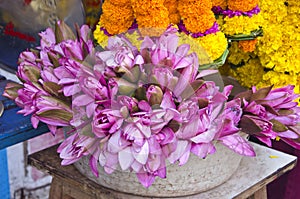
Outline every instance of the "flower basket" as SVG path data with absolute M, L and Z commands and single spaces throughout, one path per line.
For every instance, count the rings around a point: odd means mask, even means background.
M 157 179 L 149 188 L 145 189 L 138 180 L 134 173 L 127 171 L 123 171 L 119 168 L 111 174 L 107 174 L 102 167 L 98 166 L 99 175 L 99 179 L 92 173 L 89 167 L 89 157 L 85 157 L 74 163 L 74 166 L 85 176 L 91 180 L 107 188 L 117 191 L 141 196 L 156 197 L 173 197 L 186 196 L 207 191 L 225 182 L 235 173 L 239 166 L 242 156 L 235 153 L 220 143 L 216 143 L 216 148 L 217 152 L 213 155 L 201 160 L 197 156 L 192 155 L 187 163 L 182 166 L 171 164 L 167 165 L 167 178 L 163 179 Z

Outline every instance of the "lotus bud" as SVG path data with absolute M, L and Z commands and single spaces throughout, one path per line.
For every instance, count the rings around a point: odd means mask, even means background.
M 122 95 L 124 95 L 131 96 L 136 89 L 137 87 L 138 86 L 134 84 L 129 82 L 126 80 L 122 78 L 117 79 L 116 77 L 116 81 L 118 85 L 119 89 L 119 93 Z
M 144 87 L 141 87 L 137 88 L 134 95 L 136 99 L 140 101 L 143 100 L 147 100 L 146 95 L 146 88 Z
M 7 84 L 4 91 L 3 96 L 4 96 L 12 100 L 15 100 L 18 96 L 18 90 L 22 88 L 23 88 L 23 86 L 17 83 L 11 82 L 7 83 Z
M 133 112 L 138 111 L 138 102 L 135 98 L 126 96 L 119 96 L 117 99 L 117 100 L 120 104 L 123 107 L 127 107 L 127 108 L 129 112 Z
M 135 65 L 137 66 L 135 66 L 129 70 L 126 71 L 122 77 L 126 79 L 131 82 L 135 82 L 139 80 L 141 70 L 140 72 L 140 70 L 139 66 Z
M 55 34 L 56 42 L 58 43 L 68 40 L 74 40 L 76 39 L 75 35 L 69 26 L 63 21 L 58 21 L 55 26 Z
M 156 105 L 156 104 L 159 105 L 161 104 L 163 96 L 163 93 L 160 87 L 158 86 L 152 85 L 147 89 L 146 96 L 148 101 L 151 106 Z
M 20 79 L 26 82 L 37 82 L 40 77 L 40 69 L 35 66 L 25 65 L 20 65 L 18 69 L 18 70 L 17 74 L 19 78 L 22 78 Z

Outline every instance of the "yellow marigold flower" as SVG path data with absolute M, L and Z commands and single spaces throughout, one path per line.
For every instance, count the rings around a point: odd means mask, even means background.
M 260 63 L 259 59 L 257 58 L 253 59 L 251 59 L 244 65 L 235 69 L 230 69 L 229 74 L 238 80 L 241 85 L 245 87 L 249 88 L 253 86 L 258 85 L 261 81 L 265 72 L 264 73 L 264 68 Z
M 274 85 L 274 88 L 277 88 L 285 86 L 291 84 L 291 85 L 295 85 L 294 91 L 297 93 L 299 93 L 299 79 L 297 74 L 287 74 L 273 71 L 269 71 L 263 75 L 262 80 L 258 85 L 259 88 L 263 87 L 267 85 Z
M 243 12 L 249 11 L 256 7 L 258 5 L 259 1 L 260 0 L 229 0 L 227 4 L 228 4 L 228 8 L 231 10 L 238 11 L 245 11 Z
M 93 35 L 98 44 L 104 48 L 104 47 L 108 45 L 108 36 L 104 34 L 104 33 L 100 28 L 103 26 L 99 23 L 96 27 L 95 32 L 94 30 Z
M 259 88 L 271 85 L 275 87 L 281 87 L 290 84 L 296 85 L 295 92 L 299 94 L 300 76 L 300 29 L 299 25 L 300 17 L 300 1 L 292 0 L 288 0 L 288 6 L 285 5 L 286 0 L 261 0 L 260 3 L 262 21 L 261 22 L 264 32 L 263 38 L 259 36 L 255 51 L 251 53 L 247 52 L 244 52 L 237 47 L 237 42 L 232 43 L 229 56 L 227 60 L 229 64 L 227 66 L 231 64 L 236 65 L 244 63 L 245 66 L 234 68 L 236 67 L 227 67 L 226 70 L 227 74 L 234 76 L 245 86 L 255 85 Z M 227 32 L 234 33 L 234 30 L 227 29 Z M 260 60 L 256 63 L 251 60 Z M 257 81 L 253 81 L 254 78 Z M 236 28 L 238 25 L 233 27 Z
M 256 56 L 252 54 L 254 53 L 247 52 L 247 53 L 242 50 L 238 47 L 238 42 L 232 42 L 229 49 L 229 54 L 227 60 L 228 63 L 235 65 L 239 65 L 243 62 L 248 62 L 248 60 Z
M 257 41 L 257 39 L 253 39 L 255 40 L 246 40 L 237 42 L 240 44 L 238 44 L 239 48 L 243 50 L 245 52 L 253 52 L 255 49 Z
M 223 32 L 218 31 L 216 34 L 210 34 L 203 37 L 201 37 L 194 39 L 197 43 L 205 49 L 212 60 L 215 60 L 222 56 L 222 55 L 227 48 L 228 42 L 227 44 L 227 40 Z
M 251 31 L 259 29 L 260 25 L 261 26 L 263 19 L 261 15 L 259 14 L 251 17 L 245 16 L 235 16 L 231 18 L 227 17 L 223 18 L 225 23 L 221 28 L 224 33 L 229 35 L 240 34 L 249 34 L 252 32 Z
M 193 38 L 184 34 L 180 34 L 179 37 L 179 43 L 182 44 L 189 44 L 190 46 L 190 52 L 194 52 L 198 55 L 199 61 L 200 64 L 204 64 L 211 63 L 222 55 L 227 48 L 227 40 L 222 32 L 221 33 L 220 31 L 215 34 L 210 34 L 203 37 L 195 38 Z
M 98 23 L 97 28 L 93 33 L 95 39 L 99 45 L 103 48 L 105 48 L 108 44 L 108 40 L 110 37 L 104 34 L 104 33 L 101 29 L 100 31 L 101 24 L 99 24 Z M 126 32 L 125 35 L 128 40 L 135 46 L 136 46 L 139 50 L 143 40 L 140 39 L 140 34 L 136 30 L 130 33 Z
M 212 6 L 219 6 L 223 9 L 225 9 L 227 6 L 227 0 L 212 0 Z

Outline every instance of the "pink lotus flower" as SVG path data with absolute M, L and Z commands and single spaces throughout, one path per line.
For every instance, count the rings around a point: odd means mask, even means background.
M 69 165 L 77 161 L 82 157 L 84 156 L 91 155 L 90 158 L 90 167 L 95 176 L 98 176 L 98 173 L 97 160 L 99 156 L 100 152 L 98 145 L 99 140 L 95 138 L 87 136 L 82 135 L 78 133 L 75 133 L 63 141 L 60 145 L 57 150 L 58 153 L 60 153 L 60 158 L 62 158 L 63 159 L 61 163 L 63 165 Z
M 277 137 L 290 144 L 298 148 L 299 148 L 298 142 L 299 134 L 297 130 L 297 127 L 300 121 L 299 112 L 299 107 L 297 107 L 297 102 L 293 101 L 299 97 L 293 91 L 294 87 L 289 85 L 285 87 L 272 90 L 272 87 L 263 88 L 258 90 L 254 87 L 249 91 L 240 94 L 236 97 L 242 98 L 244 101 L 244 105 L 243 109 L 244 113 L 240 125 L 242 130 L 251 135 L 254 135 L 260 140 L 269 146 L 271 146 L 271 140 Z

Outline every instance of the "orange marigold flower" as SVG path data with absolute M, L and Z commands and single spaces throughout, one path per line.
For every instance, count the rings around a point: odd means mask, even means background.
M 210 28 L 211 28 L 215 21 L 215 17 L 212 11 L 211 12 L 212 4 L 211 0 L 182 0 L 178 2 L 178 10 L 187 30 L 194 33 L 201 32 L 203 33 Z
M 131 3 L 138 25 L 140 31 L 143 36 L 158 36 L 164 32 L 170 23 L 168 10 L 164 5 L 164 0 L 141 1 L 139 1 L 141 0 L 131 0 Z
M 227 0 L 211 0 L 212 2 L 212 6 L 219 6 L 223 9 L 225 9 L 227 6 Z
M 257 39 L 253 39 L 255 40 L 251 40 L 239 41 L 238 46 L 241 49 L 245 52 L 253 52 L 255 49 L 257 41 Z
M 209 11 L 211 11 L 212 5 L 212 4 L 211 0 L 181 0 L 179 1 L 178 2 L 178 10 L 182 18 L 185 18 L 191 15 L 191 14 L 196 15 L 196 14 L 200 15 L 201 14 L 206 13 Z
M 171 23 L 175 24 L 179 23 L 180 19 L 180 16 L 177 8 L 178 6 L 178 0 L 165 0 L 164 5 L 168 10 L 169 14 L 169 18 Z
M 177 24 L 180 22 L 180 17 L 179 13 L 175 13 L 173 14 L 169 14 L 169 17 L 170 23 Z
M 245 11 L 243 12 L 249 11 L 256 7 L 259 3 L 259 0 L 229 0 L 228 3 L 228 7 L 230 10 L 239 11 Z
M 111 0 L 106 0 L 103 5 L 102 7 L 103 13 L 100 18 L 100 21 L 103 26 L 108 32 L 108 33 L 113 35 L 121 33 L 127 31 L 130 26 L 131 26 L 134 20 L 133 10 L 132 9 L 130 5 L 131 4 L 119 6 L 112 3 Z
M 211 12 L 201 15 L 190 16 L 182 21 L 184 22 L 184 23 L 187 30 L 194 33 L 200 32 L 203 33 L 207 30 L 212 27 L 215 21 L 215 17 L 213 13 Z
M 132 8 L 134 11 L 135 15 L 148 15 L 152 13 L 152 12 L 160 9 L 165 6 L 163 5 L 164 1 L 160 0 L 145 1 L 135 0 L 131 0 L 131 4 Z
M 120 6 L 129 5 L 130 5 L 130 0 L 109 0 L 112 4 Z
M 156 11 L 152 13 L 154 15 L 146 15 L 148 16 L 141 15 L 137 16 L 136 21 L 137 19 L 138 26 L 141 33 L 144 36 L 148 35 L 149 36 L 158 36 L 162 34 L 166 29 L 170 23 L 168 15 L 168 11 L 167 13 L 166 10 L 162 9 L 163 10 Z

